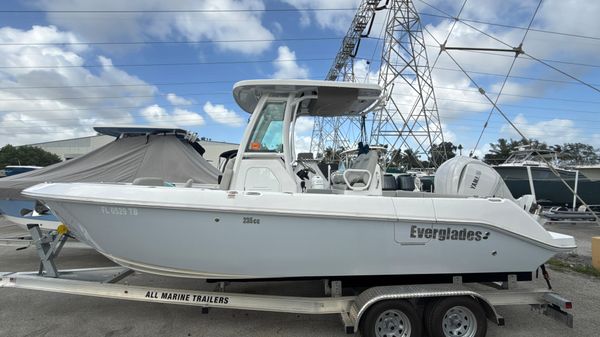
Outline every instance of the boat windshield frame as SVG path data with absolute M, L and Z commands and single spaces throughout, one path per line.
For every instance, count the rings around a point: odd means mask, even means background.
M 531 166 L 533 165 L 542 166 L 546 166 L 547 162 L 551 164 L 556 164 L 558 160 L 556 152 L 549 150 L 545 150 L 531 149 L 529 150 L 521 150 L 511 153 L 509 157 L 504 161 L 503 165 L 514 165 L 519 164 Z M 545 157 L 546 161 L 544 159 Z

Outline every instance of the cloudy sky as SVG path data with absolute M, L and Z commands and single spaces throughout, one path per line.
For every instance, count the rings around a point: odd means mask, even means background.
M 0 144 L 22 144 L 90 135 L 93 125 L 130 124 L 177 125 L 214 140 L 238 142 L 249 117 L 233 101 L 230 90 L 235 81 L 260 78 L 296 78 L 323 79 L 328 71 L 360 1 L 352 0 L 206 0 L 127 0 L 25 0 L 0 3 Z M 438 43 L 448 38 L 447 46 L 499 48 L 516 47 L 522 42 L 526 53 L 570 75 L 569 77 L 524 55 L 517 58 L 498 100 L 501 109 L 526 136 L 551 143 L 582 142 L 600 146 L 600 60 L 600 2 L 581 0 L 543 0 L 525 37 L 526 31 L 540 0 L 414 0 L 424 25 L 430 63 L 438 57 Z M 491 108 L 478 90 L 479 85 L 495 100 L 514 59 L 513 54 L 451 51 L 450 55 L 468 72 L 476 85 L 465 76 L 447 54 L 440 54 L 432 73 L 445 138 L 470 150 L 475 146 Z M 381 55 L 381 35 L 386 12 L 380 11 L 369 37 L 364 39 L 356 59 L 355 72 L 360 81 L 377 81 Z M 517 137 L 516 133 L 497 112 L 493 112 L 477 151 L 486 151 L 486 144 L 500 137 Z M 311 121 L 303 121 L 299 127 L 298 145 L 307 147 L 312 129 Z M 451 18 L 459 14 L 462 21 L 453 26 Z

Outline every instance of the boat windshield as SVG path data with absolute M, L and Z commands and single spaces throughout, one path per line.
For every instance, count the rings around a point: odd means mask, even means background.
M 284 102 L 267 102 L 261 112 L 260 118 L 255 127 L 250 138 L 246 151 L 253 152 L 274 152 L 283 153 L 283 133 L 285 109 L 286 103 Z
M 528 160 L 529 154 L 527 153 L 516 153 L 512 155 L 506 160 L 506 163 L 519 163 L 525 161 L 527 158 Z

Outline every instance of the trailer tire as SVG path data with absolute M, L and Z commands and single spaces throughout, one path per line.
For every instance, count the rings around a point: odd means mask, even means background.
M 479 302 L 471 297 L 463 296 L 458 296 L 454 297 L 448 297 L 440 299 L 431 303 L 431 309 L 426 312 L 424 318 L 427 331 L 430 337 L 485 337 L 487 330 L 487 319 L 484 310 Z
M 360 330 L 363 337 L 420 337 L 422 324 L 415 308 L 412 304 L 407 301 L 401 300 L 387 300 L 375 304 L 367 310 L 360 324 Z
M 438 301 L 439 301 L 439 298 L 430 298 L 426 303 L 423 310 L 423 331 L 425 336 L 431 336 L 431 333 L 429 329 L 429 320 L 434 307 L 436 306 Z

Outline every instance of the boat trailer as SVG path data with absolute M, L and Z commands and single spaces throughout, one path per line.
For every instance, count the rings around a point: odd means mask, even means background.
M 30 234 L 22 234 L 0 237 L 0 246 L 11 247 L 17 247 L 17 250 L 22 250 L 36 245 L 34 244 L 40 240 L 38 239 L 34 239 L 33 234 L 29 233 Z M 63 248 L 86 249 L 91 249 L 91 247 L 81 242 L 73 240 L 69 241 L 65 241 L 63 244 Z M 38 233 L 40 239 L 51 242 L 58 233 L 54 231 L 54 232 L 41 231 Z
M 342 281 L 325 281 L 325 297 L 306 297 L 253 294 L 226 292 L 227 282 L 218 282 L 215 291 L 203 291 L 128 285 L 119 282 L 133 274 L 133 270 L 121 266 L 111 267 L 58 270 L 54 262 L 68 237 L 68 233 L 42 233 L 37 225 L 29 225 L 33 240 L 41 261 L 39 270 L 31 272 L 0 272 L 0 288 L 17 288 L 96 297 L 202 307 L 202 313 L 208 313 L 209 308 L 221 308 L 305 314 L 340 314 L 346 332 L 350 334 L 360 331 L 364 337 L 389 335 L 420 336 L 423 323 L 430 336 L 447 336 L 450 328 L 450 335 L 471 336 L 485 336 L 488 319 L 499 325 L 504 325 L 504 318 L 496 311 L 496 307 L 508 305 L 529 305 L 536 311 L 572 327 L 574 317 L 567 311 L 572 308 L 572 303 L 551 290 L 544 288 L 521 288 L 516 275 L 509 275 L 508 281 L 483 284 L 463 283 L 460 276 L 453 277 L 453 283 L 441 284 L 394 285 L 368 288 L 355 296 L 342 296 Z

